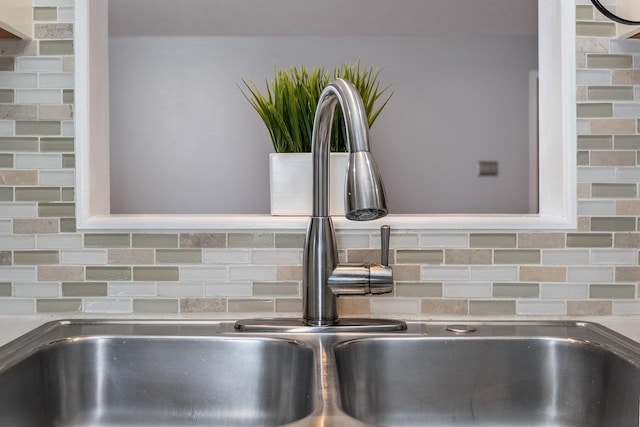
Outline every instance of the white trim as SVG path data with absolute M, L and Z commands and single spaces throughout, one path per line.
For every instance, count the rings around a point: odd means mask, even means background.
M 537 70 L 532 70 L 529 74 L 529 149 L 528 192 L 528 213 L 538 212 L 539 206 L 539 167 L 538 163 L 539 153 L 538 119 L 539 103 L 539 79 Z
M 107 230 L 111 231 L 144 230 L 233 230 L 256 229 L 291 230 L 305 230 L 310 217 L 302 216 L 236 215 L 107 215 L 105 216 L 93 216 L 84 222 L 83 230 Z M 342 217 L 334 217 L 333 221 L 337 230 L 375 230 L 383 224 L 389 225 L 396 230 L 490 230 L 494 229 L 510 230 L 561 229 L 571 228 L 563 218 L 543 215 L 391 215 L 377 221 L 355 222 Z
M 338 229 L 373 229 L 383 222 L 399 229 L 496 229 L 500 230 L 539 229 L 575 229 L 577 221 L 576 176 L 575 35 L 575 4 L 569 1 L 539 0 L 539 44 L 540 116 L 539 215 L 392 215 L 383 220 L 370 223 L 354 223 L 341 218 L 334 219 Z M 265 215 L 110 215 L 109 200 L 108 93 L 107 38 L 107 2 L 103 0 L 77 0 L 75 31 L 76 61 L 76 90 L 77 228 L 83 230 L 254 229 L 302 229 L 306 227 L 308 217 L 277 217 Z
M 80 229 L 90 219 L 95 216 L 110 214 L 109 143 L 108 39 L 108 2 L 100 0 L 78 0 L 75 6 L 75 108 L 76 192 L 77 196 L 76 211 L 77 220 Z

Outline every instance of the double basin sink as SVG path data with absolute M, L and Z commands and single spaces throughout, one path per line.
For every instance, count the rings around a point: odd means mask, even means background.
M 569 426 L 638 427 L 640 420 L 640 345 L 596 324 L 576 322 L 475 322 L 457 326 L 444 322 L 415 322 L 402 332 L 310 332 L 302 328 L 273 332 L 239 332 L 228 322 L 188 321 L 97 321 L 77 320 L 48 323 L 0 348 L 0 426 L 14 427 L 263 426 L 315 427 L 412 426 Z

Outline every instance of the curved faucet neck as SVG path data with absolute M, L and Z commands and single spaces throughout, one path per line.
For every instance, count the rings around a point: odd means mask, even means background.
M 313 210 L 306 236 L 303 257 L 303 320 L 306 325 L 325 326 L 338 323 L 337 296 L 343 294 L 359 294 L 389 292 L 393 281 L 391 267 L 379 266 L 372 269 L 369 265 L 352 266 L 340 265 L 332 221 L 329 212 L 328 182 L 330 141 L 335 109 L 339 102 L 343 112 L 350 154 L 345 187 L 345 204 L 346 218 L 354 220 L 371 220 L 385 215 L 387 210 L 382 183 L 374 160 L 369 150 L 367 117 L 360 95 L 354 85 L 346 80 L 338 79 L 329 84 L 321 94 L 315 117 L 312 138 L 313 176 Z
M 369 151 L 368 130 L 368 121 L 365 108 L 355 86 L 347 80 L 341 79 L 336 79 L 325 88 L 320 96 L 314 122 L 311 151 L 313 160 L 313 204 L 312 217 L 329 217 L 329 195 L 328 191 L 329 173 L 329 156 L 333 121 L 336 105 L 340 104 L 343 114 L 347 137 L 347 144 L 350 153 L 362 151 Z

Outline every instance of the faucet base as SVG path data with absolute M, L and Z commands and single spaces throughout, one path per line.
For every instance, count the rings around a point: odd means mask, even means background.
M 302 319 L 284 318 L 265 318 L 263 319 L 246 319 L 237 321 L 233 327 L 237 330 L 247 332 L 287 332 L 294 333 L 309 332 L 316 333 L 355 332 L 386 332 L 403 331 L 407 329 L 407 325 L 404 321 L 389 319 L 349 318 L 341 319 L 333 325 L 321 326 L 306 325 Z

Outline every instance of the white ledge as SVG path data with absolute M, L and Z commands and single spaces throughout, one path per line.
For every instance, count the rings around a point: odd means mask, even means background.
M 225 230 L 260 229 L 287 230 L 305 230 L 310 217 L 300 216 L 238 215 L 106 215 L 88 218 L 82 225 L 83 230 L 106 230 L 110 231 L 125 230 Z M 547 229 L 575 229 L 575 219 L 548 215 L 391 215 L 375 221 L 359 222 L 350 221 L 342 217 L 333 217 L 336 229 L 371 230 L 379 228 L 383 224 L 389 225 L 396 230 L 439 230 L 462 229 L 471 230 L 475 229 L 516 230 Z

